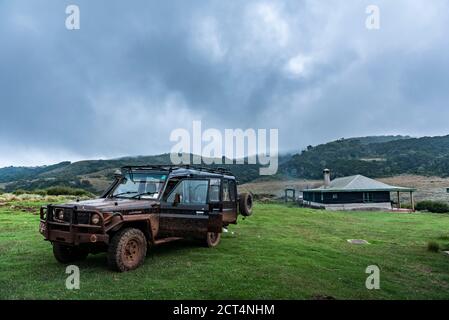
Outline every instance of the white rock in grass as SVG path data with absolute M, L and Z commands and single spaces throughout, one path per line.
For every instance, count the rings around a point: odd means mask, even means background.
M 370 243 L 365 240 L 361 239 L 349 239 L 346 241 L 352 244 L 368 244 Z

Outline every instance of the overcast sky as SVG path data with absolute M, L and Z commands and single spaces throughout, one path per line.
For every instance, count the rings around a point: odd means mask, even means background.
M 42 1 L 0 0 L 0 166 L 50 164 L 58 161 L 167 153 L 173 145 L 169 140 L 170 131 L 177 128 L 190 128 L 193 120 L 202 120 L 203 128 L 278 128 L 280 151 L 296 151 L 309 144 L 316 144 L 343 137 L 385 134 L 424 135 L 444 135 L 449 133 L 449 2 L 445 0 L 408 0 L 250 1 L 246 0 L 194 1 L 80 1 Z M 372 3 L 380 8 L 380 30 L 370 30 L 365 27 L 366 7 Z M 80 30 L 67 30 L 65 9 L 71 3 L 80 7 Z

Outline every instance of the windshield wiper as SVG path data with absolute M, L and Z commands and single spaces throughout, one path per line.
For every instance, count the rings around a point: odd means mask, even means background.
M 127 191 L 125 192 L 119 193 L 115 195 L 112 195 L 112 197 L 117 197 L 121 195 L 127 194 L 131 194 L 138 193 L 137 191 Z
M 156 192 L 148 192 L 140 193 L 129 198 L 134 198 L 139 197 L 143 195 L 150 195 L 158 193 L 158 191 L 154 191 Z

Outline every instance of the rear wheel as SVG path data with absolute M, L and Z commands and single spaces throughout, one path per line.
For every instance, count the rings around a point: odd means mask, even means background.
M 210 248 L 218 246 L 219 243 L 221 238 L 221 233 L 209 232 L 208 232 L 206 236 L 206 246 Z
M 75 246 L 71 246 L 65 245 L 58 243 L 53 243 L 53 252 L 55 257 L 58 262 L 63 263 L 69 263 L 83 260 L 87 257 L 88 253 L 88 251 L 79 247 Z
M 108 249 L 108 264 L 111 269 L 122 272 L 135 269 L 143 264 L 147 250 L 147 245 L 145 235 L 139 229 L 131 228 L 127 228 L 120 231 L 114 235 Z

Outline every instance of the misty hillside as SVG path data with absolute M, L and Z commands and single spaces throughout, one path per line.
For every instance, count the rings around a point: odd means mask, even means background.
M 217 165 L 230 169 L 236 176 L 241 184 L 258 179 L 281 179 L 290 178 L 321 179 L 322 169 L 326 167 L 331 169 L 333 177 L 337 177 L 356 174 L 361 174 L 371 177 L 384 177 L 405 174 L 434 175 L 444 177 L 449 176 L 449 136 L 414 138 L 399 136 L 380 136 L 343 139 L 316 146 L 308 146 L 303 152 L 293 155 L 283 155 L 279 160 L 279 170 L 277 176 L 263 177 L 259 176 L 259 165 Z M 97 193 L 104 189 L 112 180 L 114 171 L 122 166 L 131 165 L 166 164 L 170 163 L 169 153 L 152 156 L 143 156 L 106 160 L 89 160 L 74 162 L 64 162 L 53 165 L 37 167 L 8 167 L 0 169 L 0 187 L 6 191 L 13 191 L 19 189 L 31 190 L 42 189 L 53 186 L 68 186 L 80 188 Z
M 107 160 L 87 160 L 75 162 L 62 162 L 51 166 L 29 167 L 8 167 L 0 169 L 0 187 L 3 183 L 3 189 L 8 192 L 13 191 L 18 189 L 31 190 L 43 189 L 54 186 L 64 186 L 80 188 L 96 193 L 98 193 L 109 185 L 113 179 L 113 175 L 116 170 L 123 166 L 130 165 L 148 165 L 167 164 L 171 163 L 170 158 L 170 154 L 161 154 L 163 155 L 129 157 Z M 230 169 L 238 178 L 241 183 L 252 181 L 259 176 L 259 165 L 214 165 L 211 167 L 224 167 Z
M 2 168 L 0 170 L 0 183 L 18 180 L 27 179 L 31 179 L 38 175 L 46 172 L 50 172 L 56 169 L 64 168 L 71 163 L 69 162 L 63 162 L 53 165 L 34 167 L 12 167 L 14 166 Z

